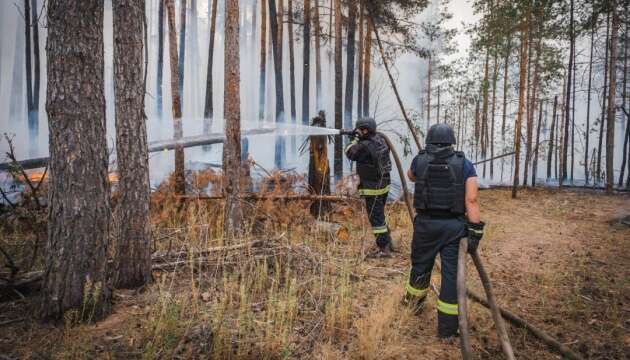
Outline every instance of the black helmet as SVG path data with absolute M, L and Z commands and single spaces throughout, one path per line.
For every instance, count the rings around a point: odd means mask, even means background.
M 452 145 L 456 144 L 454 132 L 448 124 L 444 123 L 437 123 L 439 124 L 432 125 L 429 130 L 426 137 L 426 144 L 447 144 Z
M 357 120 L 356 124 L 356 128 L 359 129 L 366 129 L 371 133 L 375 133 L 377 127 L 376 123 L 374 119 L 369 117 L 364 117 Z

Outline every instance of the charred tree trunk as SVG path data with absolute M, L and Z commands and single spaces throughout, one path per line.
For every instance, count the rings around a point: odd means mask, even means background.
M 552 121 L 550 130 L 549 141 L 549 146 L 547 160 L 547 179 L 551 179 L 552 166 L 554 150 L 555 131 L 556 125 L 556 114 L 558 102 L 558 98 L 557 94 L 554 98 L 554 102 L 552 116 Z
M 544 101 L 540 100 L 540 104 L 538 116 L 538 120 L 536 128 L 536 137 L 534 149 L 532 169 L 532 182 L 531 180 L 532 187 L 536 187 L 536 182 L 538 162 L 539 150 L 540 138 L 541 126 L 543 114 L 543 102 Z
M 315 73 L 316 77 L 316 107 L 318 111 L 322 109 L 323 106 L 322 101 L 322 79 L 321 56 L 321 31 L 319 9 L 319 0 L 315 0 L 313 26 L 314 24 L 315 40 L 315 55 L 316 69 Z M 307 1 L 310 3 L 310 0 L 304 0 Z
M 327 144 L 328 140 L 327 136 L 310 136 L 310 153 L 308 179 L 310 193 L 319 196 L 330 194 L 330 170 L 328 158 L 328 148 Z M 312 203 L 310 209 L 311 216 L 318 218 L 329 213 L 331 209 L 329 202 L 319 200 Z M 321 127 L 326 127 L 326 122 L 325 115 L 322 110 L 319 116 L 313 119 L 312 126 Z
M 60 320 L 68 310 L 76 310 L 81 318 L 88 321 L 102 318 L 110 313 L 112 292 L 107 277 L 109 272 L 108 257 L 111 213 L 110 204 L 110 190 L 108 182 L 108 154 L 106 134 L 104 79 L 103 20 L 104 8 L 102 2 L 86 1 L 79 2 L 56 0 L 48 2 L 47 70 L 48 74 L 47 105 L 49 128 L 50 159 L 49 168 L 50 174 L 48 198 L 48 238 L 42 300 L 42 317 L 46 320 Z M 80 92 L 91 96 L 69 96 Z
M 611 194 L 613 190 L 614 182 L 614 154 L 616 107 L 616 67 L 618 43 L 618 30 L 620 21 L 616 6 L 616 1 L 613 0 L 611 5 L 612 9 L 612 14 L 610 63 L 609 65 L 610 73 L 608 97 L 607 129 L 606 134 L 606 193 Z
M 143 285 L 151 280 L 151 259 L 149 209 L 150 194 L 149 181 L 146 118 L 144 111 L 144 88 L 143 39 L 145 8 L 144 0 L 113 0 L 113 6 L 115 94 L 117 170 L 119 175 L 118 199 L 114 214 L 114 218 L 117 223 L 115 268 L 116 272 L 116 286 L 124 288 L 135 288 Z
M 363 3 L 361 0 L 359 3 L 359 22 L 358 47 L 357 70 L 358 74 L 357 85 L 357 117 L 362 117 L 363 101 L 363 67 L 364 35 L 364 8 Z
M 209 41 L 206 86 L 204 113 L 204 134 L 210 133 L 212 128 L 214 112 L 213 99 L 213 70 L 214 48 L 216 29 L 217 5 L 219 0 L 212 0 Z
M 363 116 L 369 116 L 370 106 L 370 86 L 371 68 L 372 38 L 373 26 L 372 21 L 367 21 L 367 29 L 365 35 L 364 55 L 363 60 L 364 60 L 363 71 Z
M 310 0 L 304 0 L 304 15 L 303 38 L 303 58 L 302 99 L 302 125 L 309 125 L 310 101 L 310 89 L 311 67 L 310 61 L 311 55 L 310 56 L 311 38 L 311 13 L 310 9 L 311 7 Z M 317 37 L 317 28 L 315 31 Z M 318 23 L 314 26 L 318 27 Z
M 175 22 L 175 11 L 174 0 L 165 0 L 168 21 L 169 33 L 169 45 L 170 67 L 173 121 L 174 129 L 174 138 L 179 139 L 183 137 L 181 95 L 179 92 L 179 80 L 178 65 L 179 63 L 177 49 L 177 40 Z M 179 195 L 185 194 L 184 151 L 182 147 L 175 148 L 175 159 L 174 182 L 175 192 Z
M 32 129 L 34 137 L 37 137 L 39 133 L 39 115 L 40 93 L 40 76 L 41 72 L 40 67 L 40 56 L 39 33 L 38 0 L 32 0 L 31 7 L 31 14 L 32 22 L 31 20 L 33 40 L 32 44 L 33 52 L 33 65 L 34 71 L 32 101 L 32 111 L 29 112 L 29 118 L 33 126 Z M 26 12 L 25 17 L 29 15 Z
M 267 0 L 261 0 L 261 23 L 260 46 L 261 50 L 260 55 L 260 69 L 259 92 L 259 121 L 263 121 L 265 118 L 265 101 L 266 91 L 265 87 L 266 83 L 267 51 L 266 43 L 267 35 Z
M 348 129 L 352 128 L 353 105 L 354 91 L 355 51 L 355 39 L 357 16 L 357 3 L 353 0 L 348 3 L 349 13 L 348 18 L 347 39 L 346 74 L 345 94 L 344 113 L 344 127 Z
M 293 17 L 293 0 L 288 0 L 288 17 L 287 24 L 288 28 L 289 62 L 289 70 L 290 92 L 290 100 L 291 122 L 295 124 L 297 122 L 296 107 L 295 73 L 295 51 L 294 46 Z M 292 151 L 295 152 L 295 136 L 292 139 Z M 304 39 L 310 39 L 310 35 L 309 37 Z
M 178 65 L 179 83 L 178 82 L 180 96 L 183 100 L 184 90 L 184 71 L 185 67 L 186 37 L 186 27 L 187 19 L 186 15 L 187 7 L 187 0 L 180 0 L 180 21 L 179 44 L 179 61 Z
M 36 133 L 35 128 L 37 126 L 35 117 L 33 116 L 34 112 L 33 98 L 32 79 L 32 62 L 31 39 L 31 18 L 29 15 L 31 11 L 30 6 L 30 0 L 23 0 L 24 9 L 25 43 L 25 65 L 26 81 L 27 103 L 27 117 L 29 133 L 32 137 Z
M 591 30 L 590 49 L 589 72 L 588 78 L 587 95 L 587 109 L 586 114 L 585 137 L 584 166 L 585 178 L 585 183 L 588 184 L 589 182 L 589 156 L 590 124 L 590 120 L 592 85 L 593 53 L 594 55 L 594 38 L 596 26 L 593 26 L 593 29 Z
M 225 237 L 230 238 L 237 236 L 241 231 L 242 211 L 239 198 L 241 174 L 241 140 L 240 123 L 241 119 L 240 108 L 240 89 L 239 6 L 239 0 L 226 0 L 225 13 L 225 26 L 224 33 L 225 39 L 224 84 L 225 94 L 224 99 L 226 139 L 223 150 L 223 188 L 225 195 L 224 222 L 224 231 Z M 275 0 L 270 0 L 269 4 L 275 9 Z M 275 34 L 274 28 L 272 21 L 272 30 Z
M 335 118 L 334 125 L 336 129 L 341 129 L 343 125 L 342 121 L 342 98 L 343 81 L 342 48 L 342 23 L 341 0 L 334 0 L 335 28 L 334 59 L 334 73 L 335 77 L 334 84 L 334 113 Z M 341 179 L 343 175 L 343 148 L 341 136 L 335 136 L 334 153 L 334 176 L 337 181 Z
M 603 143 L 604 126 L 605 120 L 604 120 L 606 113 L 606 105 L 608 85 L 607 84 L 608 80 L 609 62 L 609 55 L 610 43 L 609 39 L 610 31 L 610 13 L 608 13 L 606 22 L 607 26 L 606 35 L 606 49 L 604 65 L 604 81 L 602 103 L 602 108 L 600 120 L 600 126 L 598 146 L 597 152 L 596 175 L 597 181 L 601 181 L 601 163 Z
M 156 102 L 158 115 L 161 116 L 163 111 L 163 75 L 164 41 L 164 1 L 160 0 L 158 7 L 158 47 L 157 70 L 157 79 L 156 77 L 157 87 L 156 92 L 157 96 L 157 100 Z
M 514 169 L 514 175 L 512 191 L 512 198 L 516 198 L 519 183 L 520 169 L 521 137 L 521 132 L 522 120 L 525 107 L 525 90 L 527 70 L 529 30 L 530 14 L 531 10 L 528 10 L 527 18 L 522 26 L 521 43 L 520 69 L 519 72 L 519 99 L 518 112 L 515 127 L 515 134 L 514 138 L 515 146 Z
M 570 112 L 571 91 L 572 83 L 572 72 L 574 55 L 574 34 L 573 30 L 574 14 L 574 1 L 571 0 L 570 15 L 570 46 L 569 63 L 567 69 L 567 83 L 565 99 L 564 122 L 564 133 L 562 159 L 562 173 L 560 181 L 561 187 L 568 178 L 568 144 L 569 134 Z
M 285 123 L 284 105 L 283 84 L 282 63 L 281 46 L 279 42 L 279 37 L 278 33 L 279 28 L 276 10 L 276 4 L 275 0 L 268 0 L 269 8 L 269 13 L 273 55 L 275 82 L 275 90 L 276 98 L 275 109 L 276 123 Z M 275 164 L 276 168 L 281 169 L 284 165 L 286 153 L 285 148 L 285 137 L 277 137 L 275 143 Z

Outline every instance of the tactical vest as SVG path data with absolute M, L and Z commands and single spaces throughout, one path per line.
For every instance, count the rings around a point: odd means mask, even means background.
M 440 157 L 422 150 L 417 159 L 415 175 L 416 179 L 415 185 L 414 202 L 414 207 L 421 212 L 445 214 L 461 215 L 465 214 L 465 189 L 463 169 L 465 158 L 463 152 L 451 152 Z
M 364 145 L 370 154 L 370 162 L 358 162 L 356 166 L 360 181 L 359 187 L 365 189 L 382 189 L 386 187 L 390 184 L 390 172 L 392 168 L 390 157 L 390 150 L 384 138 L 377 134 L 368 138 L 361 139 L 359 142 Z

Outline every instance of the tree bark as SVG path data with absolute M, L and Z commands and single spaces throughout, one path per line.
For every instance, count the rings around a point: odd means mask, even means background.
M 39 33 L 38 0 L 32 0 L 31 7 L 31 14 L 32 22 L 31 20 L 33 40 L 32 44 L 33 52 L 33 63 L 34 71 L 32 101 L 32 118 L 31 122 L 34 126 L 31 128 L 36 139 L 39 133 L 39 115 L 40 93 L 40 76 L 41 72 L 40 67 L 40 56 Z M 29 15 L 25 13 L 25 17 Z
M 315 73 L 316 77 L 316 107 L 318 111 L 323 110 L 322 97 L 322 79 L 321 56 L 321 31 L 319 9 L 319 0 L 315 0 L 314 15 L 313 23 L 315 35 L 315 48 L 316 56 L 315 54 L 316 69 Z M 304 0 L 307 1 L 310 3 L 310 0 Z
M 164 47 L 164 0 L 159 0 L 158 21 L 158 47 L 157 70 L 157 80 L 156 78 L 157 86 L 156 93 L 157 100 L 156 102 L 158 115 L 161 116 L 163 111 L 163 69 Z
M 358 44 L 358 48 L 357 55 L 358 53 L 357 66 L 358 77 L 357 82 L 357 117 L 362 117 L 363 101 L 363 55 L 364 47 L 364 8 L 363 1 L 359 1 L 359 23 Z
M 178 82 L 180 96 L 183 100 L 184 88 L 184 72 L 185 66 L 186 44 L 186 35 L 187 19 L 186 15 L 187 9 L 187 0 L 180 0 L 180 14 L 179 49 L 179 60 L 178 64 L 179 84 Z
M 213 101 L 213 67 L 216 27 L 217 10 L 218 0 L 212 0 L 209 40 L 208 57 L 206 83 L 206 87 L 204 111 L 204 134 L 210 133 L 213 125 L 214 106 Z
M 337 130 L 343 128 L 342 97 L 343 82 L 342 45 L 342 23 L 341 0 L 334 0 L 335 29 L 334 56 L 334 115 L 335 117 L 334 126 Z M 343 175 L 343 148 L 341 136 L 336 136 L 334 146 L 334 176 L 337 181 L 341 179 Z
M 168 21 L 169 35 L 170 76 L 172 99 L 172 106 L 174 133 L 174 138 L 179 139 L 183 137 L 182 116 L 182 110 L 180 94 L 178 66 L 179 63 L 177 49 L 177 41 L 175 21 L 175 11 L 174 0 L 164 0 L 166 8 Z M 185 191 L 184 150 L 180 147 L 175 149 L 175 157 L 174 184 L 175 192 L 179 195 L 183 195 Z
M 584 163 L 585 183 L 588 184 L 589 182 L 589 163 L 588 159 L 589 154 L 590 126 L 590 120 L 592 85 L 593 53 L 594 55 L 594 39 L 595 31 L 596 27 L 594 25 L 591 31 L 590 48 L 589 73 L 588 77 L 587 96 L 586 125 L 585 126 L 585 140 Z
M 348 17 L 347 40 L 347 44 L 346 48 L 347 52 L 346 61 L 346 77 L 345 92 L 344 115 L 344 127 L 348 129 L 352 128 L 353 105 L 354 91 L 355 54 L 355 39 L 357 20 L 357 2 L 353 0 L 348 1 Z
M 119 176 L 118 191 L 119 195 L 114 215 L 117 226 L 115 267 L 116 273 L 116 286 L 124 288 L 133 288 L 141 286 L 151 280 L 151 259 L 149 209 L 150 196 L 146 120 L 144 109 L 144 87 L 143 40 L 145 9 L 145 0 L 113 0 L 113 7 L 115 92 L 117 169 Z
M 612 194 L 614 183 L 614 154 L 616 107 L 616 69 L 618 42 L 619 15 L 616 8 L 617 7 L 616 0 L 612 0 L 612 10 L 611 43 L 610 63 L 609 67 L 610 71 L 608 98 L 607 128 L 606 135 L 606 193 Z
M 268 0 L 271 35 L 274 67 L 276 100 L 275 107 L 276 123 L 285 123 L 284 105 L 283 84 L 282 63 L 281 46 L 279 42 L 279 37 L 278 33 L 279 28 L 276 10 L 276 4 L 275 0 Z M 275 145 L 275 164 L 276 168 L 281 169 L 284 165 L 286 153 L 285 148 L 285 138 L 280 136 L 276 138 Z
M 610 13 L 608 13 L 606 22 L 607 26 L 606 35 L 606 49 L 604 65 L 604 79 L 602 103 L 602 108 L 600 120 L 600 126 L 598 148 L 597 153 L 596 176 L 597 182 L 601 181 L 601 164 L 603 141 L 604 127 L 606 111 L 606 105 L 608 86 L 608 82 L 609 74 L 608 76 L 609 66 L 609 55 L 610 43 L 609 39 L 610 31 Z
M 521 34 L 521 49 L 519 77 L 519 99 L 518 112 L 515 127 L 515 135 L 514 139 L 515 145 L 514 171 L 512 193 L 512 198 L 516 198 L 519 183 L 520 167 L 521 139 L 521 129 L 523 114 L 525 107 L 525 92 L 528 52 L 529 28 L 530 16 L 531 10 L 527 9 L 527 17 L 525 21 L 521 26 L 522 27 Z
M 319 196 L 330 195 L 330 170 L 328 158 L 327 142 L 328 142 L 327 136 L 310 136 L 310 153 L 308 179 L 310 193 Z M 329 201 L 319 200 L 311 204 L 310 211 L 311 215 L 318 218 L 329 213 L 331 209 Z M 322 110 L 318 117 L 314 118 L 311 126 L 322 127 L 326 127 L 326 122 L 325 115 Z
M 311 48 L 311 5 L 310 0 L 304 0 L 304 15 L 303 38 L 303 58 L 302 99 L 302 125 L 309 125 L 310 107 L 310 89 L 311 67 L 310 61 L 311 55 L 310 46 Z M 316 36 L 319 34 L 316 28 Z M 318 27 L 318 23 L 314 26 Z
M 79 318 L 88 321 L 100 319 L 109 314 L 111 307 L 111 288 L 107 278 L 109 273 L 108 258 L 111 213 L 110 206 L 110 190 L 108 182 L 108 155 L 106 135 L 104 84 L 103 16 L 104 8 L 102 2 L 87 1 L 49 0 L 48 5 L 47 71 L 48 75 L 47 102 L 50 153 L 51 157 L 48 199 L 48 237 L 41 314 L 44 320 L 62 320 L 67 310 L 76 310 Z
M 30 0 L 23 0 L 24 10 L 24 18 L 25 40 L 25 64 L 26 82 L 27 104 L 27 117 L 29 133 L 32 136 L 35 132 L 36 120 L 33 116 L 33 110 L 32 68 L 31 33 L 31 17 L 28 15 L 31 13 L 30 4 Z
M 622 161 L 620 174 L 618 184 L 620 188 L 623 186 L 623 181 L 627 160 L 627 153 L 630 140 L 630 116 L 628 116 L 626 107 L 627 95 L 628 62 L 628 53 L 630 21 L 628 21 L 628 11 L 630 3 L 626 1 L 625 6 L 625 12 L 626 26 L 623 41 L 624 45 L 623 68 L 622 93 L 622 101 L 621 108 L 626 116 L 626 128 L 622 153 Z M 629 174 L 630 172 L 630 165 L 629 167 Z
M 540 104 L 539 111 L 538 115 L 539 115 L 537 124 L 536 129 L 536 137 L 534 149 L 532 169 L 532 182 L 531 180 L 532 187 L 536 187 L 536 182 L 538 162 L 539 150 L 540 138 L 541 126 L 543 114 L 543 100 L 539 100 Z
M 554 142 L 555 136 L 554 132 L 556 127 L 556 114 L 558 102 L 558 98 L 557 94 L 554 98 L 554 102 L 552 116 L 552 120 L 549 139 L 549 145 L 547 161 L 547 179 L 551 179 L 552 165 L 554 150 Z
M 574 34 L 573 30 L 574 16 L 574 1 L 570 1 L 570 40 L 570 46 L 569 63 L 567 69 L 567 83 L 565 99 L 564 122 L 564 134 L 562 160 L 562 173 L 560 181 L 561 187 L 568 178 L 568 144 L 569 134 L 570 112 L 571 91 L 572 83 L 572 73 L 574 53 Z
M 226 139 L 223 150 L 223 190 L 225 194 L 224 221 L 224 234 L 226 238 L 232 238 L 240 234 L 241 230 L 242 214 L 241 204 L 239 199 L 241 172 L 241 138 L 240 123 L 241 119 L 240 108 L 240 85 L 239 10 L 239 0 L 226 0 L 225 13 L 225 25 L 224 34 L 225 38 L 224 85 L 225 92 L 224 101 Z M 269 4 L 275 9 L 275 0 L 270 0 Z
M 372 37 L 372 33 L 374 29 L 372 21 L 367 20 L 367 27 L 365 35 L 364 55 L 363 60 L 364 60 L 363 71 L 363 116 L 369 116 L 370 106 L 370 89 L 371 71 Z
M 287 23 L 288 29 L 289 61 L 289 70 L 290 92 L 291 122 L 295 124 L 297 122 L 296 107 L 295 73 L 295 51 L 294 46 L 293 17 L 293 0 L 288 0 L 288 16 Z M 295 136 L 292 139 L 292 150 L 295 151 Z M 304 39 L 310 39 L 310 35 L 309 37 Z
M 260 46 L 261 50 L 260 55 L 260 69 L 259 92 L 259 121 L 263 121 L 265 118 L 265 101 L 266 91 L 265 87 L 266 83 L 266 62 L 267 50 L 266 46 L 267 30 L 267 0 L 261 0 L 261 25 Z

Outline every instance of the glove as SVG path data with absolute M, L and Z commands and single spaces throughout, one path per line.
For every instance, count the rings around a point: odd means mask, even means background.
M 476 252 L 479 243 L 483 236 L 485 223 L 481 221 L 481 222 L 477 223 L 473 223 L 467 222 L 468 243 L 468 253 L 472 253 Z

